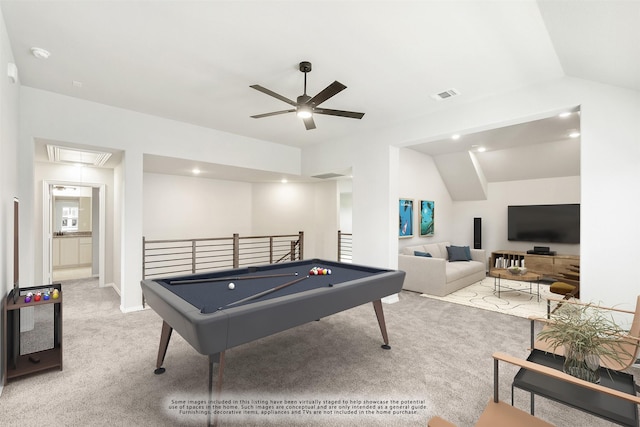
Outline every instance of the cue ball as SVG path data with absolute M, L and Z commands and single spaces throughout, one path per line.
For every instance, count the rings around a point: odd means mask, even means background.
M 233 289 L 235 288 L 235 284 L 233 283 L 229 283 L 228 288 L 232 290 Z

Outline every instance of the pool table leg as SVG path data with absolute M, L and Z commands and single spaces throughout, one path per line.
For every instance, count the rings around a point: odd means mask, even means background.
M 216 387 L 216 396 L 215 401 L 219 401 L 221 397 L 222 386 L 223 380 L 224 364 L 224 360 L 225 352 L 223 351 L 209 356 L 209 402 L 214 402 L 213 395 L 213 367 L 214 363 L 218 362 L 218 377 Z M 217 414 L 214 417 L 212 423 L 211 416 L 211 412 L 209 412 L 208 419 L 208 426 L 217 426 L 218 419 Z
M 160 343 L 155 371 L 153 372 L 156 374 L 161 374 L 165 372 L 165 368 L 162 367 L 163 362 L 166 355 L 167 350 L 173 329 L 169 324 L 163 321 Z
M 381 346 L 382 348 L 387 350 L 390 349 L 386 326 L 382 304 L 380 299 L 372 302 L 377 318 L 384 342 L 384 345 Z

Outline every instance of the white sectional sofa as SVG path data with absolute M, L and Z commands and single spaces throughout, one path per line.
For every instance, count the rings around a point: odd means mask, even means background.
M 398 269 L 406 272 L 403 289 L 438 296 L 443 296 L 486 278 L 486 256 L 484 250 L 474 249 L 467 247 L 453 246 L 448 242 L 441 242 L 422 245 L 405 247 L 401 249 L 398 261 Z M 447 247 L 451 247 L 454 260 L 450 260 Z M 416 252 L 431 255 L 430 257 L 414 255 Z M 466 257 L 471 259 L 459 261 L 454 259 L 461 259 Z M 461 256 L 462 248 L 464 248 L 465 256 Z

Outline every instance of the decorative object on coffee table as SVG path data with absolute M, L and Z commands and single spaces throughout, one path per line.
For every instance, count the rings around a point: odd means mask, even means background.
M 507 268 L 507 271 L 512 274 L 517 275 L 522 275 L 527 273 L 527 268 L 523 267 L 516 266 L 512 266 Z
M 591 303 L 583 304 L 565 300 L 563 305 L 553 313 L 545 326 L 536 338 L 541 341 L 554 353 L 564 353 L 565 359 L 563 370 L 568 374 L 595 383 L 599 382 L 598 368 L 604 358 L 611 363 L 621 365 L 630 358 L 634 359 L 638 349 L 638 341 L 637 337 L 630 336 L 628 331 L 618 325 L 607 308 L 602 308 Z M 632 332 L 637 325 L 632 325 Z

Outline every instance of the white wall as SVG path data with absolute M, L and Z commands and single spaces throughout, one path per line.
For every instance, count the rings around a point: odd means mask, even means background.
M 143 226 L 143 154 L 150 154 L 179 158 L 293 174 L 300 174 L 300 149 L 266 142 L 214 130 L 81 100 L 27 87 L 21 87 L 20 98 L 19 191 L 25 201 L 25 245 L 24 253 L 26 282 L 34 281 L 38 273 L 31 260 L 35 259 L 36 241 L 43 239 L 33 230 L 40 219 L 35 217 L 34 170 L 34 138 L 41 138 L 124 151 L 122 161 L 114 172 L 114 269 L 114 283 L 121 293 L 121 310 L 126 311 L 140 309 L 142 300 L 140 287 Z
M 563 78 L 464 104 L 423 117 L 413 117 L 397 125 L 358 136 L 305 147 L 300 169 L 300 150 L 250 139 L 23 87 L 20 94 L 19 193 L 25 217 L 21 219 L 25 236 L 21 256 L 26 261 L 34 259 L 34 225 L 33 138 L 40 137 L 125 150 L 122 168 L 114 173 L 117 212 L 121 212 L 120 225 L 116 222 L 114 244 L 120 251 L 123 310 L 137 308 L 141 300 L 139 287 L 142 227 L 142 154 L 146 153 L 183 158 L 196 158 L 217 163 L 298 174 L 311 175 L 353 167 L 353 246 L 354 262 L 393 267 L 397 264 L 397 201 L 400 196 L 398 148 L 438 139 L 456 132 L 471 132 L 545 117 L 568 108 L 581 107 L 581 203 L 582 207 L 581 268 L 582 298 L 612 304 L 632 305 L 638 292 L 625 270 L 612 267 L 620 264 L 620 254 L 633 254 L 640 239 L 639 215 L 640 147 L 640 97 L 638 92 L 571 78 Z M 22 282 L 33 281 L 34 268 L 26 264 Z
M 340 215 L 339 224 L 339 228 L 342 232 L 347 233 L 351 233 L 352 231 L 353 201 L 353 196 L 352 192 L 344 193 L 340 192 L 339 207 Z
M 453 244 L 473 246 L 473 218 L 478 217 L 482 218 L 482 242 L 488 259 L 492 250 L 510 250 L 525 251 L 532 248 L 533 242 L 510 242 L 507 238 L 507 205 L 537 204 L 580 203 L 580 177 L 570 177 L 489 183 L 487 200 L 477 201 L 452 201 L 434 162 L 432 157 L 410 149 L 405 148 L 400 150 L 400 185 L 402 197 L 415 199 L 414 237 L 399 239 L 399 247 L 410 246 L 426 243 L 448 241 Z M 435 232 L 433 237 L 419 237 L 419 200 L 433 200 L 435 204 Z M 580 254 L 580 244 L 552 244 L 550 249 L 562 254 Z
M 145 173 L 143 191 L 143 233 L 146 239 L 180 239 L 222 237 L 230 237 L 235 233 L 246 236 L 252 234 L 252 184 L 248 183 L 179 176 Z
M 581 289 L 585 289 L 586 293 L 581 292 L 581 298 L 603 302 L 607 305 L 619 303 L 628 309 L 635 309 L 635 300 L 640 292 L 637 281 L 629 280 L 628 270 L 619 266 L 628 262 L 637 251 L 640 234 L 640 157 L 640 92 L 592 84 L 590 95 L 581 106 L 581 163 L 582 167 L 581 240 Z
M 0 8 L 0 298 L 1 296 L 0 307 L 4 304 L 6 295 L 12 287 L 14 274 L 13 263 L 14 256 L 13 241 L 14 234 L 13 230 L 14 222 L 13 205 L 15 197 L 19 196 L 17 177 L 18 153 L 18 134 L 19 82 L 14 84 L 9 81 L 6 74 L 8 63 L 13 63 L 14 59 L 6 29 L 4 18 Z M 5 351 L 0 338 L 0 364 L 4 363 Z M 4 382 L 3 374 L 0 373 L 0 393 Z M 0 335 L 4 330 L 3 320 L 0 319 Z M 21 271 L 28 267 L 23 262 L 20 267 Z M 21 274 L 21 283 L 29 283 L 24 280 Z M 21 203 L 20 210 L 24 209 Z M 20 224 L 22 229 L 25 224 Z
M 14 257 L 13 244 L 13 228 L 14 224 L 13 205 L 13 199 L 18 196 L 17 178 L 18 142 L 18 94 L 19 82 L 13 83 L 6 77 L 7 64 L 14 62 L 13 54 L 10 46 L 3 15 L 0 9 L 0 69 L 2 73 L 0 80 L 0 243 L 0 283 L 1 297 L 5 295 L 13 285 L 13 261 Z
M 300 231 L 304 232 L 304 258 L 318 257 L 328 259 L 337 259 L 337 181 L 327 181 L 315 183 L 250 183 L 158 174 L 144 173 L 143 233 L 147 239 L 172 239 L 232 236 L 235 232 L 243 236 L 282 235 L 296 234 Z
M 397 233 L 397 213 L 388 212 L 389 205 L 395 207 L 402 188 L 392 181 L 398 172 L 398 164 L 391 151 L 387 155 L 387 164 L 381 158 L 380 145 L 406 146 L 440 139 L 454 133 L 468 133 L 542 118 L 579 105 L 581 110 L 581 295 L 583 299 L 634 308 L 639 289 L 623 269 L 617 268 L 622 254 L 633 254 L 640 239 L 640 205 L 637 201 L 640 195 L 640 120 L 640 95 L 638 91 L 628 90 L 567 77 L 527 87 L 515 91 L 459 105 L 428 116 L 412 118 L 394 126 L 358 136 L 307 147 L 303 151 L 303 173 L 311 175 L 353 166 L 353 188 L 354 257 L 384 266 L 385 259 L 392 266 L 391 258 L 396 257 L 398 245 L 384 235 L 385 229 Z M 370 215 L 376 191 L 378 195 L 378 214 Z M 380 232 L 377 246 L 371 239 L 372 231 Z M 366 253 L 356 252 L 356 248 L 366 248 Z M 438 227 L 438 205 L 436 205 L 436 227 Z M 327 152 L 333 152 L 333 156 L 322 156 Z M 380 206 L 385 198 L 388 204 Z
M 564 177 L 543 179 L 490 183 L 488 187 L 488 199 L 483 201 L 464 201 L 454 202 L 453 215 L 450 220 L 456 225 L 453 233 L 456 241 L 466 240 L 471 247 L 473 243 L 473 218 L 478 217 L 482 218 L 482 248 L 486 250 L 487 260 L 492 251 L 501 250 L 527 251 L 535 245 L 542 246 L 548 246 L 559 254 L 580 255 L 580 244 L 568 244 L 521 242 L 510 242 L 507 238 L 507 205 L 547 204 L 580 203 L 580 177 Z
M 414 200 L 414 237 L 399 239 L 399 248 L 428 243 L 448 241 L 456 245 L 468 245 L 473 242 L 467 238 L 458 240 L 454 237 L 454 231 L 457 225 L 452 219 L 454 204 L 431 156 L 409 149 L 400 149 L 399 168 L 399 179 L 400 197 Z M 419 236 L 419 213 L 421 200 L 434 201 L 434 216 L 435 224 L 433 236 Z M 398 224 L 396 219 L 396 233 L 398 233 Z
M 338 201 L 339 196 L 336 181 L 330 180 L 318 183 L 253 184 L 253 210 L 252 217 L 254 235 L 281 234 L 290 234 L 305 231 L 304 258 L 318 257 L 333 260 L 337 259 Z

